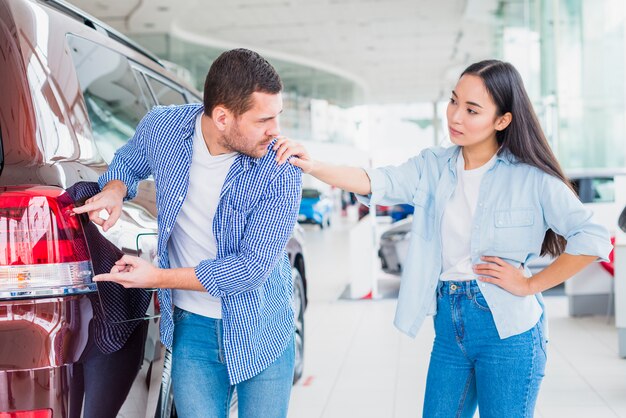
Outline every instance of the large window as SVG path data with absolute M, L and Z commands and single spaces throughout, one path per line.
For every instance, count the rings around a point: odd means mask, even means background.
M 571 178 L 572 185 L 583 203 L 598 203 L 615 202 L 615 184 L 614 177 L 590 177 Z
M 359 127 L 362 121 L 353 107 L 362 103 L 365 92 L 364 87 L 356 82 L 341 75 L 297 63 L 276 59 L 270 59 L 271 64 L 276 68 L 284 84 L 283 99 L 284 110 L 279 119 L 282 134 L 296 139 L 335 143 L 354 144 L 358 141 Z M 166 34 L 156 33 L 154 34 L 136 34 L 133 38 L 162 58 L 176 64 L 186 70 L 187 81 L 198 89 L 202 90 L 208 70 L 213 62 L 224 50 L 218 48 L 190 42 Z M 191 101 L 197 101 L 192 96 Z
M 624 146 L 625 112 L 626 108 L 624 75 L 625 49 L 624 33 L 625 19 L 623 0 L 521 0 L 504 2 L 500 12 L 503 34 L 517 34 L 502 41 L 502 56 L 514 62 L 521 70 L 549 140 L 562 165 L 567 169 L 617 168 L 626 165 L 626 150 Z

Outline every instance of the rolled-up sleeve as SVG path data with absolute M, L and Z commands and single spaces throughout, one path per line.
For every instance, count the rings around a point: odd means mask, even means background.
M 387 205 L 404 204 L 408 204 L 412 203 L 415 192 L 425 166 L 425 150 L 417 156 L 411 158 L 404 163 L 398 166 L 390 166 L 365 170 L 370 180 L 371 186 L 371 192 L 368 196 L 362 195 L 357 195 L 358 200 L 364 204 L 368 205 L 383 204 Z
M 604 261 L 609 261 L 608 257 L 612 248 L 609 231 L 603 226 L 592 221 L 593 212 L 583 204 L 572 190 L 561 180 L 546 173 L 543 177 L 543 182 L 540 197 L 546 225 L 567 240 L 565 252 L 572 255 L 584 255 L 595 256 Z
M 370 180 L 371 193 L 368 195 L 356 195 L 357 199 L 362 203 L 369 206 L 371 204 L 376 204 L 380 202 L 384 196 L 385 192 L 385 182 L 383 174 L 381 173 L 381 169 L 369 168 L 364 168 L 365 171 Z

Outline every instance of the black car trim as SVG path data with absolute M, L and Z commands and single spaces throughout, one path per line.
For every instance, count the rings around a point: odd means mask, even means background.
M 40 0 L 40 1 L 74 19 L 82 22 L 86 25 L 97 31 L 104 31 L 107 36 L 121 44 L 130 48 L 156 63 L 161 67 L 165 68 L 163 64 L 158 57 L 141 46 L 137 43 L 103 22 L 88 14 L 63 0 Z

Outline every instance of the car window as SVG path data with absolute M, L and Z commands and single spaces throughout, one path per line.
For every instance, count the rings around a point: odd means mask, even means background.
M 615 192 L 614 177 L 582 177 L 584 178 L 572 179 L 571 181 L 574 188 L 583 203 L 596 203 L 615 202 Z
M 320 194 L 321 195 L 319 191 L 312 189 L 303 189 L 302 192 L 302 198 L 312 198 L 317 199 L 315 198 L 320 198 Z
M 177 90 L 166 84 L 156 79 L 148 74 L 146 74 L 146 79 L 151 88 L 156 99 L 158 104 L 163 105 L 176 105 L 185 104 L 186 100 L 183 94 Z
M 147 82 L 142 69 L 137 65 L 133 65 L 133 69 L 137 80 L 143 93 L 144 97 L 149 109 L 150 109 L 158 104 L 153 97 L 151 90 Z
M 134 134 L 137 125 L 148 110 L 149 103 L 138 83 L 138 74 L 133 69 L 128 59 L 121 54 L 85 39 L 68 34 L 67 38 L 92 127 L 95 142 L 104 160 L 110 163 L 116 150 L 127 142 Z
M 188 102 L 191 103 L 202 103 L 202 99 L 197 96 L 194 94 L 188 91 L 185 91 L 185 94 Z

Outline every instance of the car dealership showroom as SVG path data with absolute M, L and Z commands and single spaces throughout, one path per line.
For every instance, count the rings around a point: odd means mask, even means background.
M 617 0 L 0 0 L 0 418 L 227 418 L 470 418 L 626 418 L 626 1 Z

